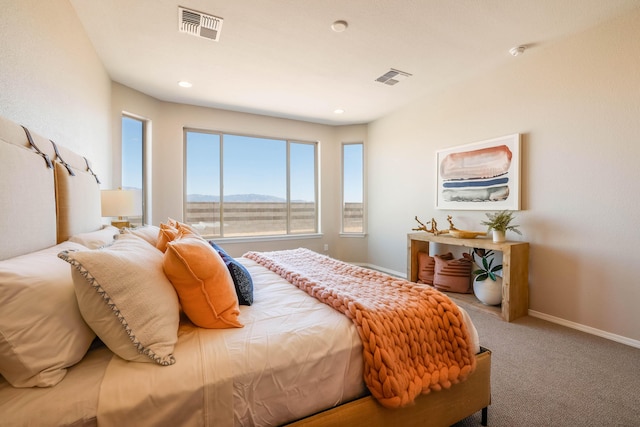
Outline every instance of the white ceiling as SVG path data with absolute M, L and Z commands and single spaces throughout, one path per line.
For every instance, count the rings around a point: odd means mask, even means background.
M 161 100 L 234 110 L 329 124 L 349 124 L 370 122 L 416 99 L 459 81 L 518 59 L 507 53 L 512 46 L 527 45 L 530 51 L 603 22 L 640 6 L 640 0 L 187 0 L 179 2 L 171 0 L 70 0 L 112 80 Z M 219 43 L 178 32 L 178 5 L 223 18 L 222 34 Z M 374 81 L 392 67 L 414 75 L 392 87 Z M 335 20 L 347 20 L 349 25 L 346 31 L 337 34 L 329 28 Z M 177 87 L 180 80 L 189 80 L 194 86 L 188 89 Z M 346 111 L 341 116 L 333 113 L 338 107 Z

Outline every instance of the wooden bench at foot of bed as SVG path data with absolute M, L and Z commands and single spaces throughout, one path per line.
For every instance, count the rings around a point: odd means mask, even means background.
M 371 395 L 341 405 L 293 423 L 288 426 L 293 427 L 325 427 L 329 426 L 372 427 L 395 426 L 427 426 L 432 427 L 449 426 L 481 410 L 486 410 L 490 403 L 490 395 L 491 351 L 483 348 L 477 356 L 476 370 L 467 380 L 454 386 L 449 389 L 420 396 L 415 400 L 415 404 L 401 409 L 389 409 L 379 405 Z M 486 425 L 486 411 L 483 415 L 483 425 Z

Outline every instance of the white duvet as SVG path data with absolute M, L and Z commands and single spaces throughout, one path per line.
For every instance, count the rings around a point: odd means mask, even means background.
M 76 426 L 95 425 L 97 419 L 98 426 L 260 426 L 279 425 L 299 419 L 366 394 L 363 378 L 362 347 L 355 326 L 348 318 L 285 281 L 277 275 L 248 259 L 240 258 L 251 274 L 255 283 L 254 303 L 251 307 L 241 306 L 240 321 L 245 325 L 242 329 L 210 330 L 194 327 L 187 321 L 182 322 L 178 343 L 175 350 L 176 364 L 169 366 L 125 361 L 111 354 L 105 347 L 93 351 L 79 364 L 71 368 L 63 381 L 53 388 L 14 389 L 1 379 L 0 388 L 0 425 L 72 425 Z M 479 350 L 477 333 L 466 313 L 462 310 L 475 350 Z
M 241 259 L 258 285 L 254 293 L 254 304 L 250 307 L 241 306 L 240 321 L 245 325 L 242 329 L 209 330 L 195 327 L 183 321 L 175 351 L 176 364 L 167 367 L 130 362 L 114 357 L 107 369 L 102 385 L 98 407 L 99 426 L 143 425 L 148 426 L 259 426 L 278 425 L 298 419 L 362 395 L 365 391 L 362 375 L 362 349 L 355 327 L 349 319 L 250 260 Z

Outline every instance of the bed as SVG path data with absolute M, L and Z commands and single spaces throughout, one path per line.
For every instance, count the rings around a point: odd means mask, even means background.
M 402 294 L 412 284 L 301 249 L 268 253 L 251 253 L 234 260 L 218 246 L 190 234 L 188 224 L 170 223 L 121 232 L 103 224 L 100 215 L 100 182 L 87 159 L 9 120 L 0 117 L 0 236 L 0 419 L 5 426 L 83 426 L 140 425 L 177 426 L 278 425 L 311 426 L 348 425 L 416 425 L 447 426 L 482 410 L 484 426 L 490 401 L 490 351 L 479 346 L 477 333 L 465 311 L 453 306 L 450 322 L 466 335 L 448 338 L 456 348 L 456 358 L 467 360 L 464 368 L 450 367 L 446 374 L 434 375 L 424 389 L 405 398 L 382 398 L 386 383 L 396 387 L 394 373 L 384 370 L 389 354 L 376 361 L 370 341 L 363 342 L 362 304 L 334 299 L 321 280 L 332 282 L 336 276 L 304 270 L 308 258 L 334 267 L 331 274 L 347 269 L 362 282 L 374 282 L 387 292 L 387 283 Z M 226 289 L 210 295 L 212 301 L 190 300 L 189 288 L 177 286 L 182 277 L 168 266 L 170 256 L 176 263 L 195 251 L 216 254 L 216 271 L 225 276 Z M 217 324 L 198 317 L 203 303 L 215 308 Z M 297 261 L 301 266 L 295 271 L 282 267 Z M 190 274 L 197 270 L 195 262 L 189 266 Z M 167 238 L 165 253 L 158 249 Z M 423 286 L 406 292 L 424 292 Z M 170 235 L 177 229 L 180 237 Z

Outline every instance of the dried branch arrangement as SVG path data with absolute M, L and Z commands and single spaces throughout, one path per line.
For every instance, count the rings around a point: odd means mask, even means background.
M 453 237 L 458 238 L 474 238 L 481 235 L 486 235 L 486 232 L 477 232 L 473 231 L 461 230 L 457 229 L 454 224 L 451 215 L 447 215 L 447 220 L 449 223 L 449 229 L 445 230 L 438 230 L 437 225 L 435 218 L 433 218 L 425 224 L 420 221 L 416 215 L 415 219 L 420 226 L 411 230 L 418 231 L 423 231 L 434 234 L 434 235 L 449 234 Z M 431 223 L 430 227 L 426 226 Z

